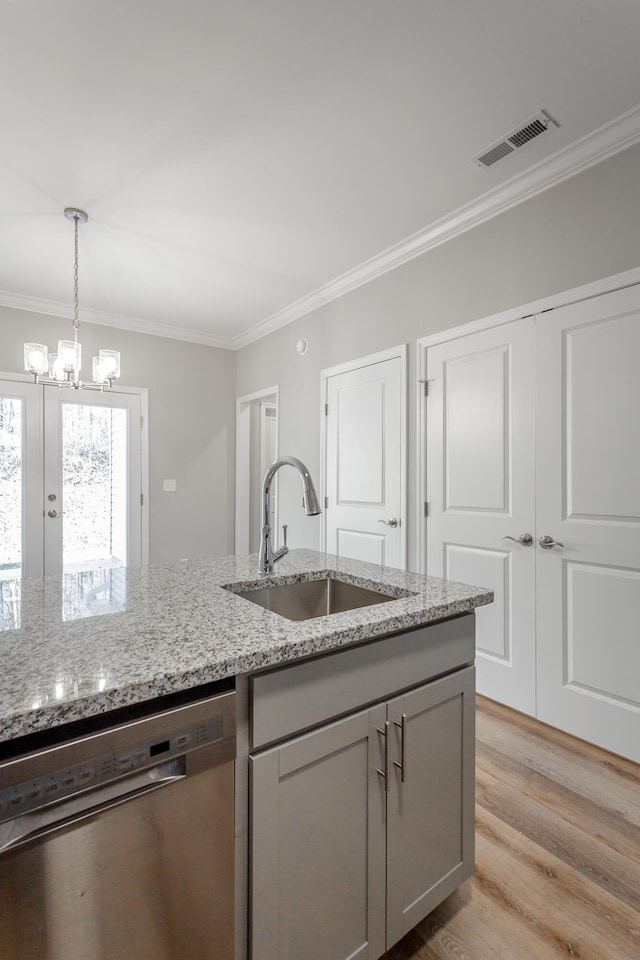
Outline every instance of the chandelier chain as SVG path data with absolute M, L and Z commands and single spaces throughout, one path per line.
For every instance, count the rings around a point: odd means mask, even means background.
M 78 230 L 78 215 L 74 216 L 74 315 L 73 319 L 74 335 L 76 342 L 77 338 L 79 325 L 79 307 L 78 284 L 78 267 L 79 253 Z

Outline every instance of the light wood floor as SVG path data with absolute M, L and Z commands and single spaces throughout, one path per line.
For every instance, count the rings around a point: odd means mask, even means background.
M 483 698 L 478 698 L 477 725 L 476 812 L 476 873 L 386 955 L 385 960 L 621 960 L 640 960 L 640 767 Z

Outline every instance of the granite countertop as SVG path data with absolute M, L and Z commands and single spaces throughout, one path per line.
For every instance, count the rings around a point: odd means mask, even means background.
M 183 561 L 128 570 L 116 567 L 33 580 L 4 582 L 0 626 L 0 742 L 178 691 L 470 611 L 493 600 L 492 591 L 308 550 L 293 550 L 277 564 L 276 573 L 268 578 L 258 576 L 256 556 Z M 226 585 L 239 589 L 317 578 L 332 571 L 338 578 L 399 596 L 397 600 L 300 622 L 290 621 L 224 589 Z

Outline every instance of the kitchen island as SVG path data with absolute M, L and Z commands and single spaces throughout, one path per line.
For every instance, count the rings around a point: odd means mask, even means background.
M 232 677 L 467 612 L 492 601 L 492 591 L 305 550 L 292 550 L 267 580 L 275 585 L 293 579 L 313 579 L 327 572 L 398 595 L 399 600 L 300 623 L 289 621 L 224 589 L 228 584 L 238 589 L 264 585 L 254 556 L 181 561 L 129 570 L 120 568 L 97 572 L 98 587 L 83 596 L 82 573 L 22 582 L 15 627 L 0 632 L 0 742 L 224 678 Z
M 472 808 L 473 719 L 473 609 L 492 600 L 490 591 L 305 550 L 294 550 L 278 564 L 277 573 L 266 579 L 256 574 L 256 557 L 187 561 L 127 571 L 120 569 L 24 582 L 8 628 L 0 632 L 0 740 L 5 752 L 59 735 L 81 723 L 217 683 L 236 688 L 238 748 L 236 767 L 236 957 L 245 956 L 249 859 L 253 886 L 251 958 L 294 957 L 311 933 L 299 909 L 291 910 L 296 886 L 325 931 L 337 896 L 348 926 L 334 924 L 328 942 L 335 943 L 335 960 L 343 960 L 343 943 L 363 941 L 361 956 L 373 960 L 469 873 L 473 850 L 468 811 Z M 241 591 L 328 577 L 390 596 L 385 602 L 295 622 L 237 595 Z M 429 859 L 431 885 L 418 910 L 404 907 L 383 878 L 403 869 L 407 845 L 423 842 L 425 821 L 433 837 L 446 836 L 446 847 L 418 853 L 417 864 Z M 335 851 L 334 876 L 316 877 L 327 850 Z M 291 874 L 289 880 L 267 876 L 275 856 Z M 391 807 L 399 803 L 414 819 L 403 824 Z M 313 847 L 295 849 L 295 836 L 313 837 Z M 303 816 L 298 824 L 281 815 L 286 805 Z M 430 770 L 423 767 L 420 743 L 428 745 Z M 333 823 L 340 823 L 347 832 L 332 837 Z M 347 889 L 340 876 L 351 863 Z M 277 770 L 288 770 L 284 786 Z M 438 795 L 427 796 L 436 780 Z M 253 798 L 249 814 L 250 778 Z

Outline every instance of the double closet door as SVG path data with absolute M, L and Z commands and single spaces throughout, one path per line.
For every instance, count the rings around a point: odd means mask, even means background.
M 0 584 L 28 577 L 139 565 L 141 561 L 141 396 L 134 394 L 61 389 L 20 381 L 0 380 Z
M 476 610 L 478 689 L 481 693 L 633 760 L 640 761 L 640 410 L 640 287 L 635 286 L 443 343 L 428 349 L 429 398 L 427 402 L 427 572 L 492 588 L 497 596 L 493 605 Z

